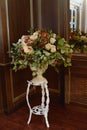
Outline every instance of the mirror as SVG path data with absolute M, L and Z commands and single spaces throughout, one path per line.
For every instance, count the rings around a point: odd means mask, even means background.
M 87 33 L 87 0 L 70 0 L 70 28 L 71 32 L 78 30 L 83 31 L 81 32 Z

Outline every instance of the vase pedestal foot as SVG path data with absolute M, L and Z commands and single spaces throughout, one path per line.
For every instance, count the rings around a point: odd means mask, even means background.
M 46 126 L 49 127 L 48 117 L 49 105 L 50 100 L 49 97 L 49 92 L 47 83 L 48 83 L 46 79 L 42 76 L 38 76 L 36 77 L 30 81 L 28 81 L 28 85 L 26 95 L 27 104 L 29 108 L 30 112 L 27 124 L 29 124 L 31 120 L 32 114 L 39 115 L 43 115 L 45 119 Z M 41 86 L 42 92 L 42 97 L 41 102 L 42 100 L 41 105 L 37 106 L 34 106 L 32 109 L 29 102 L 29 93 L 30 87 L 31 85 L 40 86 Z

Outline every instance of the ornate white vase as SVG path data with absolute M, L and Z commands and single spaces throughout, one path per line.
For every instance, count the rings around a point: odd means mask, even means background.
M 33 77 L 32 82 L 35 84 L 40 83 L 44 81 L 47 82 L 47 80 L 43 77 L 43 73 L 47 70 L 48 66 L 48 64 L 46 64 L 40 67 L 40 65 L 37 67 L 33 65 L 35 64 L 30 64 L 30 68 L 33 74 L 31 74 L 35 76 Z

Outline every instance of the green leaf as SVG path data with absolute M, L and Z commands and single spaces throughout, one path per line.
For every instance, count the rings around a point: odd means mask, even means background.
M 65 52 L 64 48 L 63 50 L 62 48 L 61 53 L 64 54 Z

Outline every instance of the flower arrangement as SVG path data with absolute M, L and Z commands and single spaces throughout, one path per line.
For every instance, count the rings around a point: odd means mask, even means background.
M 27 68 L 28 66 L 32 69 L 33 73 L 32 72 L 33 76 L 37 75 L 38 70 L 40 70 L 41 73 L 44 73 L 48 66 L 49 65 L 53 66 L 55 69 L 57 65 L 64 64 L 65 67 L 70 66 L 71 66 L 71 59 L 72 49 L 70 45 L 66 42 L 64 38 L 62 38 L 56 34 L 51 31 L 53 30 L 37 30 L 33 32 L 32 33 L 31 31 L 29 35 L 24 35 L 19 39 L 17 43 L 13 43 L 11 49 L 10 53 L 11 55 L 11 63 L 13 66 L 13 70 L 18 71 L 16 70 Z
M 74 46 L 74 52 L 79 53 L 87 53 L 87 33 L 82 32 L 78 30 L 77 31 L 71 32 L 70 37 L 69 43 Z

